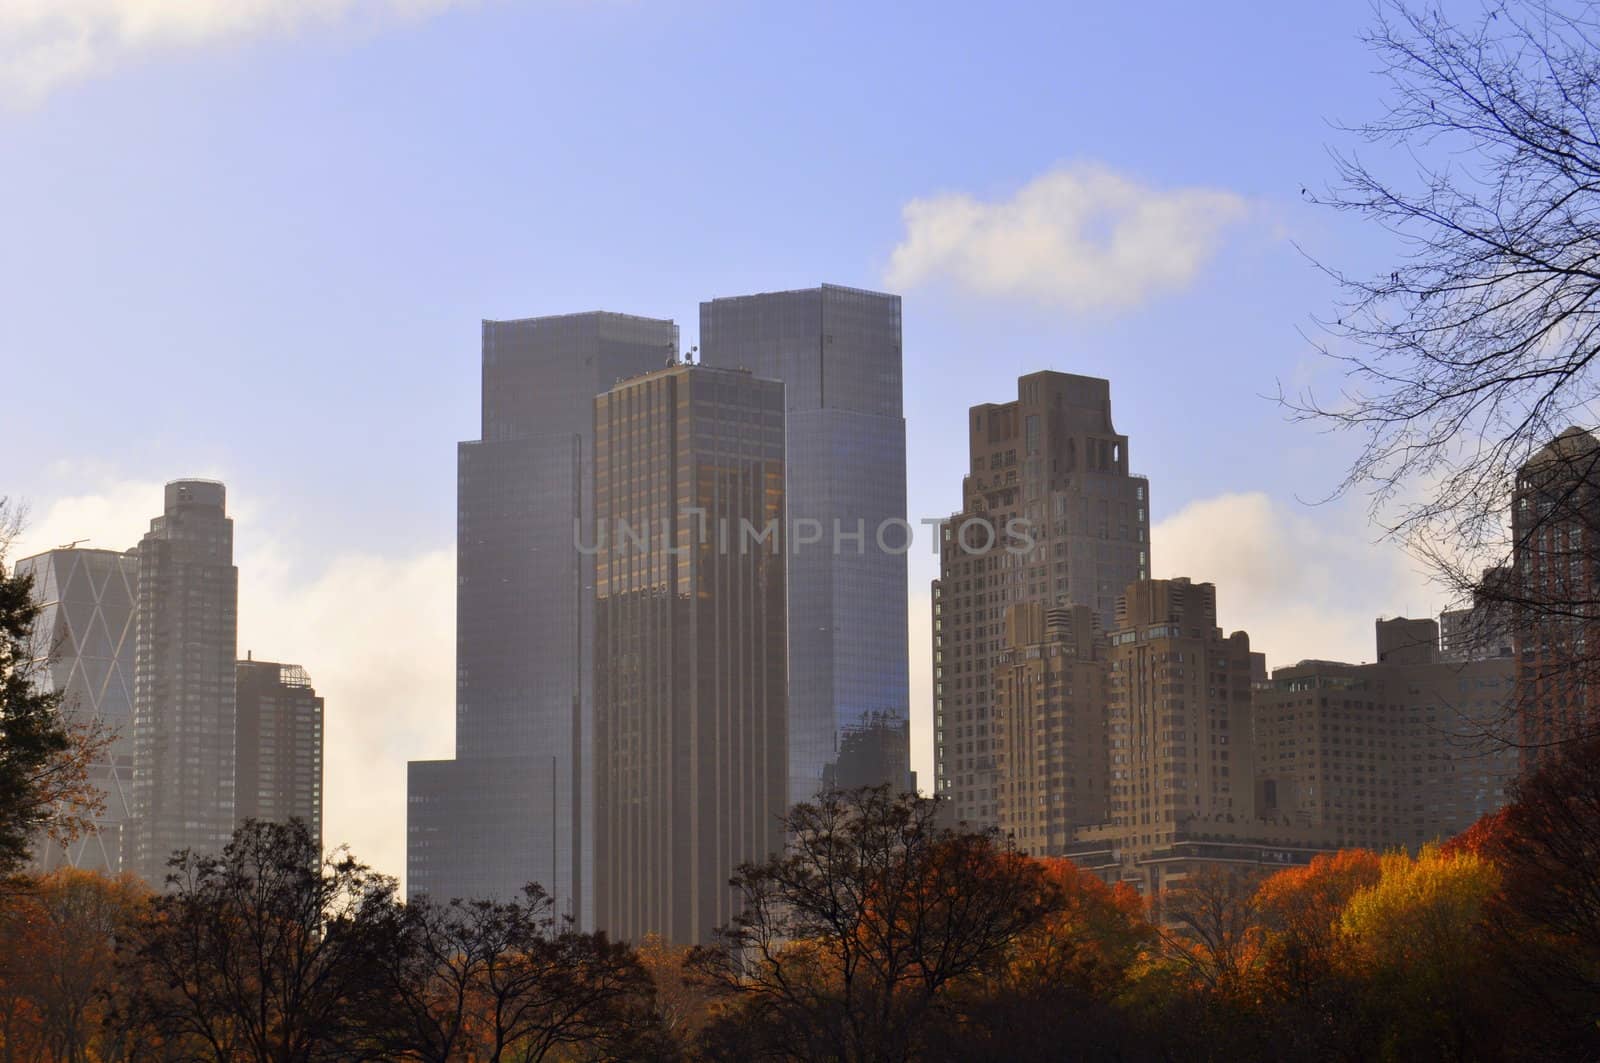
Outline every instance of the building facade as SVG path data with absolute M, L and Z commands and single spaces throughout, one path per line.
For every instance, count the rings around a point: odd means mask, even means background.
M 40 841 L 33 858 L 42 871 L 65 865 L 116 874 L 122 870 L 126 851 L 131 858 L 133 739 L 132 730 L 136 658 L 137 558 L 131 553 L 95 549 L 61 548 L 18 560 L 15 573 L 33 578 L 33 593 L 41 608 L 34 635 L 39 684 L 45 689 L 63 693 L 62 712 L 69 722 L 101 727 L 112 738 L 104 756 L 89 767 L 89 775 L 105 807 L 94 819 L 94 831 L 64 848 L 46 838 Z
M 319 846 L 322 838 L 323 785 L 324 699 L 318 696 L 305 669 L 298 665 L 248 659 L 237 662 L 236 768 L 235 821 L 258 820 L 284 823 L 296 818 L 304 822 Z
M 1518 751 L 1504 730 L 1510 718 L 1516 666 L 1509 657 L 1447 662 L 1439 654 L 1433 620 L 1378 621 L 1379 662 L 1361 665 L 1311 660 L 1274 671 L 1271 681 L 1254 691 L 1259 810 L 1262 817 L 1327 830 L 1341 847 L 1410 848 L 1455 835 L 1506 803 L 1506 789 L 1517 773 Z
M 932 591 L 936 791 L 950 802 L 955 819 L 977 826 L 996 825 L 1001 792 L 994 751 L 992 681 L 1004 645 L 1006 608 L 1028 602 L 1089 607 L 1108 630 L 1115 621 L 1118 596 L 1129 583 L 1149 576 L 1149 481 L 1129 472 L 1129 440 L 1114 429 L 1107 380 L 1043 371 L 1019 378 L 1016 401 L 975 406 L 969 411 L 969 467 L 962 484 L 963 506 L 942 529 L 940 575 Z
M 155 884 L 164 880 L 167 861 L 177 850 L 218 853 L 230 840 L 235 822 L 235 773 L 237 570 L 233 564 L 233 524 L 226 514 L 224 485 L 207 480 L 177 480 L 165 485 L 164 509 L 136 548 L 138 565 L 133 736 L 135 839 L 133 869 Z
M 588 924 L 592 847 L 591 692 L 593 559 L 578 548 L 592 524 L 593 400 L 619 380 L 661 366 L 676 355 L 677 329 L 671 321 L 597 312 L 482 323 L 482 437 L 458 447 L 456 750 L 452 761 L 416 762 L 409 768 L 407 894 L 452 897 L 515 896 L 527 882 L 537 882 L 554 896 L 559 910 Z
M 1600 438 L 1575 426 L 1566 430 L 1520 467 L 1512 501 L 1514 593 L 1513 619 L 1517 658 L 1516 708 L 1525 767 L 1536 766 L 1572 738 L 1593 733 L 1600 722 L 1600 681 L 1593 647 L 1600 643 L 1600 569 L 1594 561 L 1600 554 Z
M 1109 730 L 1107 716 L 1107 665 L 1105 640 L 1093 610 L 1086 606 L 1045 608 L 1040 602 L 1009 606 L 1006 616 L 1006 638 L 992 679 L 994 749 L 1000 780 L 998 826 L 1022 850 L 1039 856 L 1064 853 L 1077 829 L 1104 822 L 1108 812 Z
M 902 391 L 901 299 L 893 295 L 824 284 L 818 288 L 715 299 L 700 305 L 700 355 L 704 365 L 746 369 L 785 384 L 787 503 L 797 539 L 814 533 L 820 541 L 792 552 L 789 559 L 789 795 L 792 803 L 811 799 L 822 787 L 890 784 L 900 790 L 915 788 L 909 766 L 909 698 L 905 529 L 906 507 L 906 459 Z
M 783 385 L 739 371 L 679 365 L 622 382 L 594 402 L 597 571 L 595 612 L 596 926 L 618 938 L 636 941 L 651 932 L 677 944 L 703 944 L 737 913 L 735 892 L 727 883 L 741 862 L 761 860 L 781 850 L 788 792 L 785 492 Z

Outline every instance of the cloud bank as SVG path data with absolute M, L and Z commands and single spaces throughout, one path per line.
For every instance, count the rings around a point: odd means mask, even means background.
M 19 105 L 35 102 L 57 88 L 104 72 L 137 57 L 267 36 L 284 36 L 307 29 L 336 26 L 375 27 L 398 21 L 423 18 L 473 0 L 0 0 L 0 97 Z
M 325 701 L 324 842 L 330 846 L 347 842 L 357 857 L 386 873 L 403 877 L 405 858 L 406 760 L 453 756 L 454 682 L 454 550 L 447 547 L 395 558 L 356 551 L 330 555 L 273 527 L 269 515 L 282 509 L 229 484 L 229 510 L 235 520 L 236 562 L 240 572 L 239 655 L 303 665 Z M 85 548 L 124 549 L 136 544 L 162 506 L 162 483 L 119 480 L 77 496 L 34 501 L 22 539 L 11 550 L 12 560 L 88 536 Z M 307 559 L 327 556 L 319 565 L 307 566 Z
M 1249 211 L 1245 199 L 1229 192 L 1203 188 L 1155 189 L 1096 164 L 1062 168 L 1034 179 L 1008 200 L 987 203 L 959 193 L 913 200 L 903 208 L 905 236 L 892 253 L 884 283 L 898 291 L 939 284 L 980 296 L 1018 299 L 1079 313 L 1116 312 L 1188 285 L 1218 249 L 1225 230 L 1243 220 Z
M 1374 622 L 1380 616 L 1435 617 L 1445 596 L 1415 561 L 1394 545 L 1373 542 L 1375 534 L 1356 516 L 1332 507 L 1295 511 L 1272 501 L 1265 493 L 1242 493 L 1197 500 L 1151 528 L 1153 574 L 1163 578 L 1183 576 L 1216 584 L 1220 626 L 1226 631 L 1247 630 L 1253 649 L 1266 652 L 1270 668 L 1314 658 L 1361 662 L 1375 659 Z

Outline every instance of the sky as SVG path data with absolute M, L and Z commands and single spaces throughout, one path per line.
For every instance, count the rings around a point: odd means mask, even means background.
M 1341 378 L 1312 343 L 1337 294 L 1315 262 L 1386 273 L 1396 249 L 1383 231 L 1307 202 L 1331 178 L 1330 148 L 1351 146 L 1339 125 L 1380 114 L 1384 88 L 1358 35 L 1372 17 L 1366 0 L 1296 7 L 1293 18 L 1256 4 L 785 4 L 637 0 L 0 0 L 0 494 L 27 504 L 30 525 L 14 556 L 87 537 L 93 547 L 127 548 L 160 510 L 163 481 L 195 475 L 225 480 L 236 525 L 241 653 L 302 664 L 327 700 L 326 836 L 387 873 L 404 872 L 405 762 L 452 751 L 455 442 L 477 437 L 479 320 L 605 309 L 675 319 L 693 345 L 701 299 L 832 282 L 902 293 L 910 517 L 946 516 L 959 506 L 967 406 L 1015 398 L 1015 377 L 1045 368 L 1107 377 L 1135 470 L 1151 477 L 1153 573 L 1216 582 L 1223 628 L 1246 630 L 1274 667 L 1308 657 L 1370 660 L 1374 617 L 1431 614 L 1448 603 L 1422 570 L 1369 523 L 1363 497 L 1330 500 L 1357 442 L 1286 418 L 1278 389 L 1336 392 Z M 928 592 L 937 558 L 911 554 L 913 765 L 931 781 Z

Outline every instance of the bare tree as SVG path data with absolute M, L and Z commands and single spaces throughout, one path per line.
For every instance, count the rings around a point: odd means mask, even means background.
M 1399 261 L 1371 276 L 1323 267 L 1344 293 L 1321 348 L 1347 372 L 1344 392 L 1332 401 L 1308 392 L 1281 397 L 1294 416 L 1357 436 L 1362 446 L 1337 491 L 1367 493 L 1374 520 L 1430 565 L 1441 582 L 1458 597 L 1503 610 L 1523 642 L 1538 647 L 1539 684 L 1520 683 L 1516 714 L 1523 718 L 1566 702 L 1599 703 L 1592 625 L 1600 618 L 1600 556 L 1588 535 L 1569 541 L 1565 528 L 1600 528 L 1600 506 L 1553 484 L 1549 446 L 1573 425 L 1568 441 L 1584 439 L 1600 418 L 1593 362 L 1600 350 L 1600 9 L 1593 2 L 1493 1 L 1467 22 L 1450 22 L 1436 6 L 1416 7 L 1403 0 L 1379 0 L 1368 41 L 1389 88 L 1387 111 L 1376 120 L 1346 127 L 1358 147 L 1334 152 L 1336 179 L 1326 194 L 1307 197 L 1381 225 L 1399 242 Z M 1511 561 L 1536 546 L 1576 578 L 1526 577 Z M 1518 480 L 1530 465 L 1543 466 L 1543 509 L 1512 513 L 1512 498 L 1531 486 Z M 1513 735 L 1501 728 L 1497 736 L 1532 745 L 1548 739 L 1548 727 Z M 1593 464 L 1582 446 L 1567 445 L 1556 464 Z

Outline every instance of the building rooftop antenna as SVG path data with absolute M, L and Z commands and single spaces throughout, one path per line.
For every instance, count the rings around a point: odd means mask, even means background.
M 58 546 L 57 549 L 74 549 L 79 545 L 91 540 L 88 538 L 80 538 L 69 543 Z

